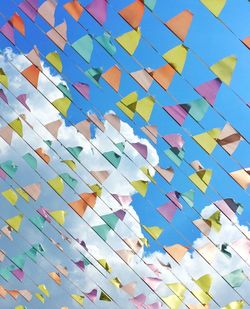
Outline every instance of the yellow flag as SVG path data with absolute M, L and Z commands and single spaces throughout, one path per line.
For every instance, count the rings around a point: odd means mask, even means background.
M 145 230 L 150 234 L 152 238 L 156 240 L 157 239 L 158 239 L 163 231 L 163 229 L 159 227 L 156 226 L 148 227 L 144 225 L 142 225 Z
M 71 296 L 75 301 L 81 305 L 83 305 L 84 301 L 84 296 L 79 295 L 75 294 L 71 294 Z
M 23 218 L 23 214 L 19 214 L 19 215 L 12 217 L 6 220 L 4 221 L 17 232 L 19 231 Z
M 58 177 L 48 180 L 48 184 L 60 195 L 63 193 L 64 189 L 64 185 L 63 180 L 62 178 L 58 176 Z
M 148 186 L 148 182 L 147 181 L 139 180 L 137 181 L 132 181 L 131 184 L 135 189 L 138 193 L 140 193 L 144 198 L 146 195 Z
M 187 289 L 183 284 L 176 282 L 178 283 L 165 284 L 172 290 L 170 291 L 174 292 L 174 294 L 181 298 L 184 297 L 185 292 Z
M 211 66 L 210 65 L 210 70 L 216 75 L 218 76 L 221 81 L 228 85 L 230 84 L 232 77 L 233 72 L 235 68 L 237 62 L 237 58 L 236 57 L 232 55 L 224 58 L 219 61 Z
M 212 176 L 212 170 L 210 169 L 203 169 L 205 170 L 201 170 L 189 176 L 189 179 L 204 193 L 205 193 Z
M 211 154 L 216 146 L 217 145 L 216 138 L 218 138 L 221 131 L 221 130 L 216 128 L 206 132 L 193 136 L 193 139 L 209 154 Z
M 35 293 L 35 297 L 43 303 L 45 303 L 45 299 L 43 295 L 39 293 Z
M 202 4 L 206 6 L 210 12 L 211 11 L 216 17 L 218 17 L 225 5 L 227 0 L 200 0 Z
M 135 114 L 137 102 L 138 96 L 139 95 L 135 92 L 133 92 L 131 93 L 125 97 L 120 101 L 116 104 L 130 119 L 134 119 L 133 118 Z
M 9 203 L 14 206 L 14 204 L 15 206 L 18 199 L 18 196 L 17 195 L 13 189 L 9 189 L 7 190 L 2 192 L 2 194 Z
M 201 303 L 207 305 L 205 304 L 209 304 L 209 302 L 210 302 L 212 298 L 206 293 L 202 290 L 195 290 L 197 291 L 192 291 L 192 292 L 194 295 Z
M 116 38 L 116 40 L 131 56 L 134 53 L 139 43 L 141 37 L 141 33 L 139 27 L 137 30 L 133 30 L 122 35 Z
M 39 287 L 38 288 L 48 297 L 50 297 L 50 294 L 46 286 L 44 285 L 46 284 L 41 284 L 37 286 Z
M 112 269 L 105 259 L 99 259 L 98 261 L 101 266 L 107 271 L 110 273 L 112 272 Z
M 63 160 L 62 162 L 66 164 L 67 166 L 73 170 L 76 170 L 76 163 L 72 160 Z
M 21 188 L 17 188 L 16 190 L 21 197 L 27 202 L 29 202 L 29 196 L 27 192 L 26 192 Z
M 46 59 L 54 66 L 57 71 L 61 73 L 63 68 L 62 63 L 60 56 L 57 52 L 52 52 L 50 53 L 46 56 Z
M 5 73 L 1 67 L 0 70 L 0 83 L 6 88 L 8 88 L 8 77 Z
M 19 136 L 23 137 L 23 128 L 21 120 L 18 118 L 9 123 L 9 125 Z
M 58 210 L 56 211 L 50 212 L 50 214 L 58 224 L 63 225 L 65 221 L 65 216 L 68 214 L 64 211 L 62 210 Z
M 204 291 L 204 292 L 209 293 L 210 287 L 211 289 L 212 281 L 212 276 L 208 274 L 202 276 L 198 279 L 193 281 Z
M 187 55 L 188 50 L 183 44 L 179 45 L 166 52 L 163 56 L 164 59 L 180 74 L 182 73 L 185 63 Z
M 162 299 L 167 306 L 172 309 L 178 309 L 182 302 L 182 301 L 178 296 L 174 295 L 171 295 L 167 297 L 162 297 Z
M 51 103 L 64 117 L 67 117 L 67 112 L 71 104 L 71 102 L 68 98 L 64 97 L 64 98 L 57 99 Z
M 238 300 L 240 301 L 234 301 L 223 307 L 221 308 L 224 309 L 243 309 L 244 303 L 244 301 L 242 300 Z
M 122 286 L 121 282 L 120 282 L 119 278 L 116 277 L 116 278 L 111 279 L 110 282 L 117 288 L 121 288 Z
M 148 96 L 138 101 L 136 107 L 136 112 L 147 122 L 149 121 L 152 113 L 155 102 L 154 98 L 152 96 Z

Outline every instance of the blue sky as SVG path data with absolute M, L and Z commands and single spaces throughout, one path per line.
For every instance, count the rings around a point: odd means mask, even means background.
M 244 192 L 225 172 L 221 166 L 228 172 L 240 169 L 239 162 L 244 167 L 249 167 L 249 145 L 246 141 L 242 142 L 231 158 L 221 147 L 217 146 L 211 156 L 205 153 L 200 146 L 193 141 L 190 136 L 204 132 L 216 127 L 223 128 L 225 121 L 217 112 L 218 111 L 249 141 L 250 133 L 247 124 L 249 116 L 249 108 L 233 93 L 232 89 L 240 95 L 246 103 L 250 100 L 248 88 L 248 73 L 250 68 L 249 55 L 249 50 L 218 20 L 197 0 L 185 1 L 158 1 L 154 12 L 161 20 L 166 21 L 184 9 L 189 8 L 194 14 L 193 22 L 184 44 L 190 48 L 182 77 L 176 74 L 168 91 L 181 103 L 187 103 L 200 97 L 187 83 L 187 79 L 193 87 L 216 77 L 196 58 L 195 53 L 199 55 L 208 66 L 224 57 L 233 54 L 237 56 L 238 61 L 230 87 L 222 84 L 215 103 L 215 109 L 210 107 L 203 120 L 199 123 L 188 116 L 182 128 L 160 107 L 176 104 L 160 86 L 154 82 L 150 89 L 150 94 L 154 96 L 157 100 L 149 123 L 158 126 L 159 135 L 164 135 L 172 133 L 180 133 L 185 141 L 185 160 L 179 168 L 165 156 L 164 151 L 170 147 L 160 137 L 156 147 L 160 160 L 160 166 L 165 167 L 173 166 L 176 175 L 169 186 L 160 176 L 156 175 L 157 186 L 150 184 L 146 200 L 136 193 L 133 197 L 133 204 L 142 224 L 149 226 L 156 225 L 164 228 L 164 232 L 159 239 L 159 243 L 150 239 L 151 246 L 147 249 L 149 253 L 163 249 L 158 245 L 170 245 L 178 243 L 189 246 L 200 234 L 191 221 L 197 219 L 202 209 L 213 202 L 222 198 L 231 198 L 244 205 L 244 211 L 239 219 L 241 224 L 247 224 L 250 213 L 249 206 L 249 189 Z M 68 82 L 69 88 L 73 96 L 76 107 L 72 103 L 66 122 L 68 126 L 75 124 L 83 119 L 83 114 L 79 113 L 79 107 L 86 113 L 90 110 L 101 115 L 110 110 L 115 111 L 121 119 L 127 122 L 138 136 L 145 137 L 139 128 L 147 124 L 138 116 L 131 122 L 114 104 L 120 100 L 120 96 L 116 93 L 102 80 L 100 89 L 91 83 L 82 73 L 90 67 L 103 67 L 104 72 L 118 61 L 123 71 L 120 92 L 123 97 L 136 89 L 140 98 L 146 97 L 147 93 L 126 73 L 140 70 L 137 60 L 144 67 L 156 68 L 166 63 L 160 55 L 181 42 L 146 9 L 141 28 L 143 37 L 132 58 L 116 43 L 117 51 L 113 59 L 97 42 L 94 42 L 94 51 L 89 65 L 81 58 L 67 45 L 64 52 L 59 51 L 63 64 L 63 75 L 71 82 L 81 81 L 91 84 L 91 98 L 89 102 L 83 99 Z M 24 38 L 15 31 L 16 50 L 6 38 L 1 35 L 1 49 L 11 46 L 16 53 L 20 52 L 27 53 L 36 44 L 41 54 L 41 59 L 50 52 L 54 51 L 57 47 L 42 33 L 51 29 L 41 17 L 36 18 L 36 27 L 17 7 L 18 1 L 11 0 L 11 5 L 6 5 L 6 1 L 1 0 L 0 5 L 0 26 L 6 22 L 3 16 L 8 19 L 16 11 L 24 18 L 26 27 L 26 37 Z M 249 13 L 249 3 L 245 0 L 233 1 L 229 0 L 220 17 L 223 22 L 230 27 L 239 38 L 244 38 L 250 34 L 246 31 L 250 27 Z M 70 45 L 86 33 L 81 25 L 87 28 L 89 32 L 95 36 L 101 35 L 104 30 L 90 15 L 85 12 L 80 19 L 78 24 L 66 13 L 62 5 L 65 1 L 60 1 L 56 13 L 56 25 L 66 19 L 68 27 L 68 40 Z M 183 200 L 182 215 L 176 216 L 170 225 L 166 222 L 155 209 L 168 201 L 162 192 L 170 192 L 174 189 L 180 192 L 185 192 L 191 189 L 195 189 L 195 209 L 191 209 Z M 131 2 L 126 0 L 119 2 L 112 0 L 108 12 L 108 18 L 103 28 L 110 31 L 114 38 L 132 29 L 116 12 Z M 194 172 L 188 163 L 194 160 L 199 160 L 204 167 L 213 169 L 211 185 L 204 196 L 185 176 Z M 16 254 L 14 249 L 4 238 L 3 245 L 10 254 Z M 12 210 L 6 205 L 3 217 L 12 216 Z M 34 264 L 29 263 L 29 274 L 38 269 Z M 158 52 L 150 48 L 146 41 L 151 42 Z M 39 280 L 45 276 L 43 272 L 39 272 Z M 54 248 L 48 244 L 51 255 Z M 2 181 L 1 190 L 5 190 L 5 185 Z M 81 2 L 84 6 L 87 1 Z

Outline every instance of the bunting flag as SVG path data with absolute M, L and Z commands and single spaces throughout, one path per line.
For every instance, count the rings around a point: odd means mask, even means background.
M 176 4 L 153 0 L 116 1 L 112 0 L 64 0 L 20 0 L 0 7 L 0 105 L 0 200 L 1 204 L 0 225 L 0 308 L 56 308 L 67 309 L 75 307 L 158 309 L 167 307 L 174 309 L 184 308 L 197 309 L 205 308 L 244 309 L 250 307 L 250 272 L 249 211 L 248 207 L 250 178 L 248 113 L 249 109 L 248 84 L 250 33 L 244 32 L 242 25 L 247 29 L 249 1 L 203 0 Z

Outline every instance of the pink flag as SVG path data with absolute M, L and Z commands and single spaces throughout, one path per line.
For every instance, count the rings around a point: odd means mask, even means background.
M 195 90 L 203 97 L 213 106 L 216 99 L 217 94 L 220 88 L 222 82 L 221 82 L 219 78 L 217 78 L 210 81 L 204 83 L 196 87 Z
M 26 94 L 22 94 L 17 97 L 17 98 L 19 101 L 24 107 L 30 111 L 30 109 L 26 102 L 27 98 L 27 95 Z
M 86 6 L 86 10 L 102 25 L 105 23 L 107 16 L 107 1 L 105 0 L 93 0 L 91 3 Z
M 168 134 L 170 135 L 163 136 L 163 138 L 166 142 L 170 144 L 170 146 L 176 148 L 181 149 L 183 147 L 184 143 L 184 141 L 181 135 L 179 134 Z
M 158 208 L 157 209 L 158 212 L 169 222 L 171 222 L 176 212 L 177 208 L 177 207 L 173 202 L 169 202 L 167 203 L 162 206 Z
M 3 25 L 0 30 L 0 31 L 11 43 L 15 45 L 14 33 L 14 29 L 12 25 L 11 25 L 8 20 L 8 22 Z

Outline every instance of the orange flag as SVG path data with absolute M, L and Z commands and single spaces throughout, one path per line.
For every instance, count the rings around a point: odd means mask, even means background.
M 102 77 L 117 93 L 118 91 L 120 86 L 121 72 L 120 68 L 116 65 L 115 65 L 112 67 L 104 73 L 103 72 Z
M 20 73 L 23 75 L 36 89 L 38 85 L 38 83 L 39 75 L 40 71 L 36 66 L 32 64 L 32 65 L 27 68 Z
M 119 11 L 119 15 L 132 27 L 135 29 L 138 28 L 142 20 L 144 13 L 144 5 L 142 1 L 140 0 L 136 0 L 136 1 L 132 3 L 123 9 Z

